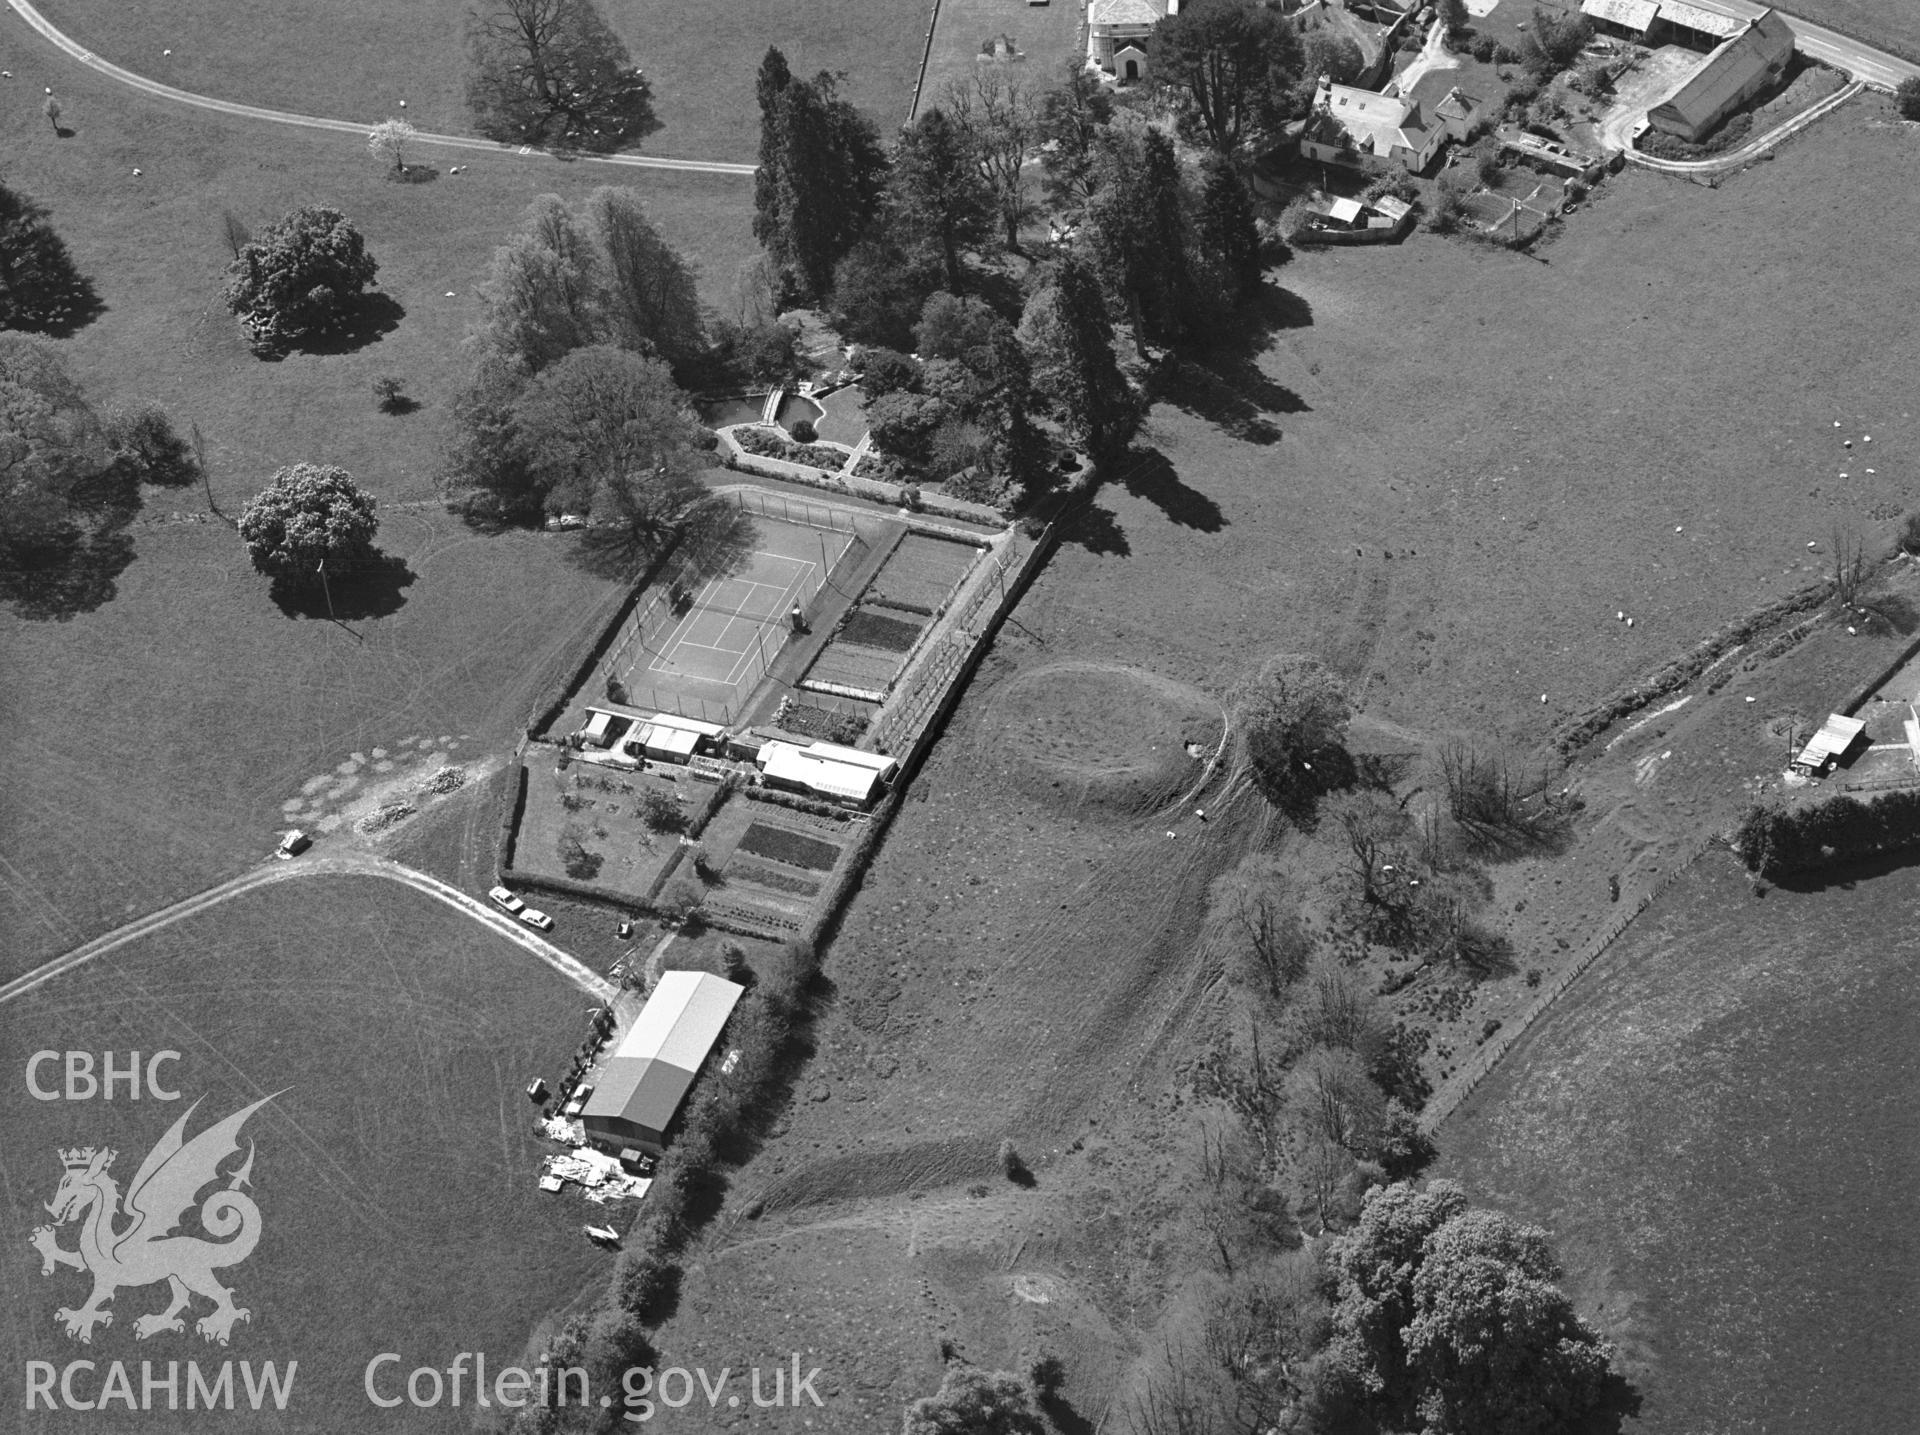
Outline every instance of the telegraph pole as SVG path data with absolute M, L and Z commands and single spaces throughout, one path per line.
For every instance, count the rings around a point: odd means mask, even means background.
M 338 622 L 331 600 L 330 589 L 330 584 L 327 579 L 324 564 L 324 558 L 318 562 L 317 571 L 322 581 L 328 607 L 330 620 Z

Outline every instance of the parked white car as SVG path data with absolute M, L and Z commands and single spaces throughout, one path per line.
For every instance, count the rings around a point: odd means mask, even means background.
M 520 920 L 530 926 L 543 932 L 551 931 L 554 926 L 553 919 L 545 913 L 537 909 L 523 907 L 518 914 Z
M 521 915 L 525 906 L 524 902 L 503 886 L 495 886 L 487 893 L 490 899 L 510 915 Z

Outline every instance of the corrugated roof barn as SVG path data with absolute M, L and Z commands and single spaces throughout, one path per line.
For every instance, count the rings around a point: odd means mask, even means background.
M 665 1146 L 665 1134 L 744 990 L 740 985 L 706 973 L 671 971 L 662 974 L 642 1011 L 607 1060 L 580 1117 L 587 1137 L 613 1147 L 630 1147 L 658 1154 Z

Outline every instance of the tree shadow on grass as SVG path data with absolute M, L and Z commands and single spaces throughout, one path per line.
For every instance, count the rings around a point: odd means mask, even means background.
M 1112 511 L 1095 502 L 1090 504 L 1065 522 L 1062 529 L 1062 540 L 1077 544 L 1094 555 L 1128 557 L 1132 551 L 1124 532 Z
M 106 309 L 91 280 L 77 271 L 66 258 L 62 244 L 58 261 L 36 280 L 19 286 L 11 297 L 11 318 L 0 330 L 9 328 L 55 339 L 66 339 L 99 317 Z
M 403 558 L 378 552 L 363 565 L 340 574 L 329 573 L 327 584 L 291 583 L 283 577 L 273 580 L 269 596 L 287 617 L 345 621 L 367 620 L 390 616 L 407 602 L 404 591 L 417 577 Z
M 324 356 L 354 352 L 374 344 L 398 327 L 406 312 L 403 306 L 388 294 L 377 291 L 364 294 L 340 320 L 327 330 L 308 334 L 284 343 L 257 347 L 256 354 L 265 361 L 277 361 L 293 353 Z
M 1156 395 L 1210 422 L 1242 441 L 1263 446 L 1278 442 L 1283 433 L 1270 417 L 1311 411 L 1299 393 L 1273 380 L 1259 368 L 1258 359 L 1269 347 L 1274 332 L 1312 324 L 1311 309 L 1302 298 L 1276 286 L 1264 285 L 1237 316 L 1237 321 L 1211 332 L 1205 345 L 1169 360 L 1155 377 Z
M 1137 448 L 1117 468 L 1116 477 L 1128 493 L 1146 499 L 1160 509 L 1174 524 L 1207 533 L 1217 533 L 1228 524 L 1219 505 L 1206 495 L 1186 484 L 1170 460 L 1156 448 Z
M 396 170 L 387 171 L 390 182 L 413 185 L 427 184 L 437 181 L 441 173 L 435 166 L 423 164 L 407 164 Z
M 68 509 L 62 520 L 34 541 L 0 541 L 0 601 L 18 616 L 31 621 L 65 621 L 105 605 L 117 595 L 117 579 L 134 560 L 134 539 L 126 531 L 141 510 L 138 477 L 129 465 L 114 464 L 67 495 Z

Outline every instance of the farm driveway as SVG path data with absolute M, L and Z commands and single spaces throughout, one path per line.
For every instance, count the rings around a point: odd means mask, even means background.
M 543 961 L 597 999 L 611 1002 L 617 989 L 579 961 L 513 919 L 440 880 L 390 860 L 350 855 L 267 863 L 230 880 L 117 928 L 1 986 L 0 1005 L 10 1002 L 54 978 L 121 947 L 257 888 L 296 878 L 356 875 L 381 877 L 408 886 L 460 910 Z
M 228 115 L 305 128 L 327 130 L 363 136 L 371 131 L 367 124 L 299 114 L 216 99 L 161 84 L 99 58 L 54 27 L 28 0 L 8 0 L 9 5 L 40 35 L 75 60 L 105 76 L 156 97 Z M 730 175 L 751 175 L 757 167 L 751 164 L 685 160 L 651 156 L 582 154 L 571 157 L 593 163 Z M 530 155 L 540 152 L 529 146 L 515 147 L 472 137 L 425 132 L 417 134 L 417 143 L 502 154 Z

